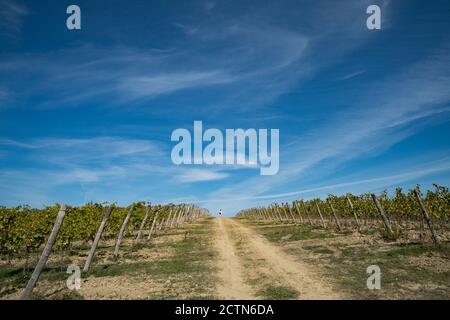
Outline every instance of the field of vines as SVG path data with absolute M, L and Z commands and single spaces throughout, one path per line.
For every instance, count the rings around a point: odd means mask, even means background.
M 404 192 L 401 188 L 397 188 L 394 195 L 389 196 L 387 190 L 378 195 L 370 193 L 358 195 L 349 194 L 338 196 L 330 195 L 325 199 L 296 200 L 291 203 L 274 203 L 270 206 L 253 208 L 239 212 L 238 216 L 250 219 L 270 220 L 288 223 L 304 223 L 321 227 L 327 229 L 334 229 L 341 232 L 348 231 L 371 232 L 379 231 L 386 240 L 431 241 L 438 245 L 440 240 L 447 241 L 450 226 L 450 193 L 448 187 L 438 185 L 434 185 L 434 190 L 428 190 L 423 194 L 418 187 Z
M 120 298 L 217 297 L 233 299 L 244 292 L 243 297 L 328 297 L 360 296 L 366 282 L 364 278 L 367 265 L 378 264 L 383 268 L 386 292 L 395 298 L 412 297 L 448 297 L 448 267 L 450 235 L 450 193 L 448 187 L 435 185 L 432 190 L 420 191 L 419 187 L 405 191 L 399 188 L 394 193 L 329 195 L 326 199 L 314 198 L 247 209 L 239 212 L 236 219 L 226 217 L 212 218 L 207 210 L 193 205 L 181 204 L 156 205 L 144 202 L 138 202 L 125 207 L 107 203 L 91 203 L 76 207 L 59 204 L 39 209 L 23 206 L 12 208 L 0 207 L 0 299 L 82 298 Z M 71 271 L 83 277 L 83 285 L 78 296 L 66 281 Z M 341 273 L 342 282 L 332 284 L 338 289 L 329 287 L 334 270 L 333 266 L 350 271 Z M 321 280 L 321 286 L 309 287 Z M 420 290 L 413 289 L 418 283 L 422 286 Z M 374 298 L 367 293 L 366 298 Z M 414 265 L 419 260 L 420 266 Z
M 206 210 L 190 205 L 153 205 L 143 202 L 136 202 L 127 207 L 120 207 L 113 204 L 106 204 L 90 203 L 77 207 L 72 207 L 58 204 L 40 209 L 32 208 L 28 206 L 20 206 L 13 208 L 0 207 L 0 246 L 2 260 L 10 263 L 16 257 L 24 258 L 23 271 L 28 271 L 32 264 L 35 269 L 24 293 L 23 298 L 27 298 L 33 289 L 46 262 L 50 253 L 59 255 L 62 261 L 66 252 L 70 251 L 77 245 L 83 244 L 91 249 L 84 266 L 84 272 L 88 270 L 94 258 L 98 242 L 115 239 L 115 245 L 114 252 L 111 252 L 111 258 L 119 259 L 120 242 L 125 238 L 131 238 L 133 242 L 138 243 L 151 240 L 153 234 L 178 227 L 184 223 L 195 219 L 206 214 Z M 35 261 L 30 261 L 29 257 L 33 257 L 37 254 L 41 256 L 35 268 Z

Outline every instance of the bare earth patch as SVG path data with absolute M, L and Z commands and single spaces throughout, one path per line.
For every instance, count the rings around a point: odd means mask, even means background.
M 328 282 L 310 266 L 304 262 L 285 253 L 276 246 L 273 245 L 261 236 L 249 228 L 234 220 L 227 221 L 231 228 L 234 228 L 245 237 L 243 241 L 243 245 L 249 247 L 255 256 L 259 257 L 262 261 L 259 265 L 259 269 L 265 269 L 264 274 L 268 275 L 272 275 L 273 282 L 280 282 L 298 291 L 300 299 L 340 299 L 344 298 L 338 291 L 334 290 Z
M 79 291 L 85 299 L 146 299 L 157 293 L 160 293 L 164 291 L 164 285 L 154 280 L 150 277 L 132 276 L 134 277 L 124 276 L 109 276 L 105 277 L 90 277 L 84 280 L 81 288 Z
M 286 292 L 301 299 L 339 299 L 344 297 L 333 289 L 328 282 L 305 263 L 285 253 L 252 230 L 238 222 L 228 218 L 218 218 L 216 232 L 216 247 L 219 252 L 221 268 L 220 277 L 222 285 L 218 288 L 219 296 L 231 299 L 243 299 L 257 296 L 261 296 L 260 292 Z M 232 236 L 232 242 L 228 234 Z
M 384 240 L 378 232 L 360 234 L 356 232 L 351 232 L 340 233 L 335 230 L 319 230 L 313 227 L 302 225 L 297 226 L 274 223 L 270 227 L 263 223 L 242 220 L 254 232 L 261 234 L 275 243 L 278 249 L 288 255 L 297 257 L 310 266 L 314 266 L 314 270 L 323 275 L 332 286 L 351 299 L 448 299 L 450 295 L 449 279 L 450 275 L 450 258 L 449 243 L 441 229 L 441 238 L 442 244 L 440 248 L 434 247 L 430 241 L 423 243 L 411 240 L 389 241 Z M 376 264 L 380 266 L 382 274 L 381 290 L 369 290 L 366 285 L 367 276 L 366 267 Z M 300 240 L 285 239 L 285 235 L 294 233 L 312 236 L 300 237 Z M 324 237 L 316 236 L 323 233 Z
M 219 255 L 218 265 L 220 282 L 217 288 L 218 296 L 223 299 L 254 299 L 251 288 L 245 283 L 242 275 L 243 273 L 242 267 L 238 257 L 236 255 L 235 250 L 228 236 L 224 220 L 227 218 L 216 218 L 216 230 L 215 245 Z

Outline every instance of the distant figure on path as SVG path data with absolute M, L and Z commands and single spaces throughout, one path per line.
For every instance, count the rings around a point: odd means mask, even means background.
M 219 216 L 223 215 L 222 214 L 222 209 L 219 209 Z

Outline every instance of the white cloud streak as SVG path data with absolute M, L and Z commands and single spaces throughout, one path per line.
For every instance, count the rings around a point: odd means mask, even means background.
M 185 169 L 183 170 L 179 170 L 180 172 L 177 176 L 177 180 L 181 182 L 199 182 L 219 180 L 223 179 L 229 176 L 230 175 L 224 172 L 219 172 L 211 170 L 203 169 Z
M 26 16 L 29 15 L 29 11 L 27 7 L 14 0 L 0 0 L 0 36 L 11 38 L 17 38 L 21 31 L 23 26 L 23 21 Z
M 130 77 L 122 80 L 118 87 L 122 92 L 126 93 L 130 100 L 138 99 L 153 98 L 161 95 L 168 94 L 182 90 L 198 88 L 230 83 L 234 81 L 233 77 L 226 75 L 226 73 L 222 71 L 213 71 L 209 72 L 191 72 L 168 74 L 149 76 Z
M 402 73 L 394 75 L 373 87 L 369 87 L 364 95 L 367 99 L 360 101 L 358 105 L 349 106 L 347 110 L 340 110 L 329 115 L 329 120 L 324 122 L 321 126 L 312 130 L 304 136 L 293 141 L 290 147 L 279 156 L 282 160 L 279 174 L 270 178 L 254 177 L 239 183 L 227 185 L 210 193 L 206 199 L 233 198 L 237 195 L 241 195 L 243 200 L 250 199 L 295 181 L 300 181 L 313 172 L 325 175 L 327 171 L 333 170 L 351 160 L 363 155 L 374 154 L 380 150 L 384 150 L 414 134 L 419 127 L 412 125 L 419 120 L 449 112 L 450 93 L 446 88 L 450 87 L 450 58 L 442 50 L 417 64 Z M 230 209 L 234 210 L 239 207 L 243 207 L 244 203 L 232 202 Z M 326 163 L 328 167 L 322 167 Z
M 232 201 L 279 199 L 311 193 L 328 190 L 336 190 L 358 185 L 372 185 L 389 184 L 394 183 L 398 184 L 420 178 L 432 174 L 450 171 L 450 159 L 445 159 L 447 164 L 436 166 L 432 166 L 424 169 L 420 169 L 387 176 L 352 181 L 328 185 L 282 193 L 272 194 L 257 196 L 241 197 L 231 198 L 213 199 L 194 201 L 196 203 L 208 203 L 215 202 L 226 203 Z M 374 187 L 370 187 L 369 190 Z

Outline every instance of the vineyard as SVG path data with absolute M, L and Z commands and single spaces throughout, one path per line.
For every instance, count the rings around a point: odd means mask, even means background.
M 429 232 L 429 236 L 435 244 L 439 244 L 439 232 L 445 240 L 449 230 L 450 216 L 450 193 L 447 187 L 435 185 L 435 191 L 427 191 L 424 199 L 419 188 L 409 190 L 406 194 L 398 187 L 393 197 L 389 197 L 386 190 L 378 197 L 373 194 L 364 194 L 357 196 L 350 194 L 339 196 L 329 195 L 324 201 L 318 198 L 305 201 L 295 201 L 291 203 L 275 204 L 268 207 L 254 208 L 242 211 L 237 216 L 250 219 L 261 219 L 284 222 L 301 223 L 307 223 L 311 225 L 318 225 L 325 229 L 334 228 L 341 232 L 348 230 L 357 230 L 361 232 L 372 229 L 379 229 L 381 234 L 388 240 L 407 239 L 425 241 L 427 228 Z M 380 228 L 380 222 L 384 227 Z
M 114 259 L 118 259 L 121 242 L 126 237 L 132 238 L 134 243 L 139 243 L 151 241 L 153 235 L 179 227 L 185 223 L 196 219 L 207 214 L 205 210 L 194 206 L 178 205 L 152 206 L 143 202 L 139 202 L 126 207 L 118 207 L 114 204 L 110 205 L 91 203 L 78 207 L 67 207 L 63 205 L 57 205 L 40 209 L 34 209 L 27 206 L 20 206 L 16 208 L 0 207 L 0 225 L 2 258 L 6 259 L 8 264 L 17 256 L 25 257 L 23 272 L 29 271 L 29 257 L 35 253 L 47 242 L 31 277 L 22 295 L 22 299 L 28 299 L 47 261 L 49 255 L 52 250 L 59 253 L 62 270 L 65 252 L 73 250 L 75 244 L 83 243 L 90 246 L 90 250 L 84 265 L 83 271 L 88 272 L 101 238 L 105 241 L 115 239 L 114 251 L 110 253 Z
M 405 192 L 397 188 L 394 193 L 329 196 L 325 199 L 299 200 L 243 210 L 234 218 L 212 217 L 207 210 L 192 205 L 180 204 L 155 205 L 143 202 L 134 203 L 127 207 L 108 204 L 89 203 L 78 208 L 59 204 L 41 209 L 24 206 L 13 208 L 0 207 L 0 242 L 1 250 L 0 279 L 0 299 L 210 299 L 337 299 L 360 298 L 366 299 L 403 298 L 449 298 L 450 193 L 447 187 L 436 185 L 422 194 L 418 187 Z M 382 268 L 384 291 L 369 291 L 366 286 L 366 267 L 374 263 Z M 81 288 L 71 289 L 65 284 L 72 266 L 79 267 Z
M 270 297 L 317 299 L 448 299 L 450 295 L 450 196 L 449 189 L 444 186 L 434 185 L 434 190 L 428 190 L 423 195 L 418 187 L 404 192 L 398 187 L 391 197 L 386 190 L 378 195 L 370 193 L 358 195 L 349 194 L 338 196 L 330 195 L 325 199 L 296 200 L 290 203 L 274 203 L 270 206 L 253 208 L 241 211 L 237 216 L 242 227 L 248 227 L 276 247 L 276 251 L 266 254 L 271 249 L 270 245 L 247 247 L 243 245 L 239 248 L 243 257 L 248 260 L 247 268 L 252 268 L 252 274 L 259 273 L 258 278 L 251 274 L 245 275 L 254 281 L 258 281 L 260 287 L 271 293 Z M 366 285 L 367 277 L 366 268 L 373 265 L 381 269 L 382 283 L 380 290 L 368 290 Z M 265 257 L 267 265 L 274 261 L 269 272 L 279 272 L 275 278 L 260 266 L 261 257 Z M 254 250 L 262 249 L 256 256 Z M 265 277 L 273 279 L 264 282 Z M 297 275 L 294 268 L 300 271 Z M 297 258 L 292 262 L 291 257 Z

